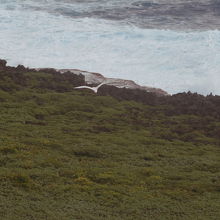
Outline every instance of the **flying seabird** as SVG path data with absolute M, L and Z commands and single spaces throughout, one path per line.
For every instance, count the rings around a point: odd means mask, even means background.
M 89 89 L 96 93 L 98 92 L 98 90 L 102 85 L 107 84 L 105 81 L 105 79 L 102 83 L 95 87 L 84 86 L 80 86 L 73 88 L 76 89 Z

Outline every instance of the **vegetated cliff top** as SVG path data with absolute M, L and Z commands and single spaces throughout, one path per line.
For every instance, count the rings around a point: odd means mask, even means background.
M 82 71 L 75 72 L 76 70 L 72 71 L 56 70 L 51 68 L 37 69 L 39 70 L 26 68 L 21 65 L 14 67 L 6 66 L 7 62 L 4 60 L 0 60 L 0 71 L 1 77 L 4 82 L 0 84 L 0 88 L 5 91 L 20 90 L 25 89 L 23 88 L 52 90 L 58 92 L 67 92 L 74 91 L 74 87 L 93 83 L 93 85 L 98 84 L 105 78 L 98 73 L 99 79 L 95 77 L 91 81 L 91 74 L 87 72 L 83 75 Z M 103 85 L 98 91 L 98 95 L 109 95 L 119 100 L 134 101 L 149 105 L 155 105 L 170 106 L 168 108 L 170 112 L 172 111 L 176 114 L 191 114 L 212 116 L 220 118 L 220 96 L 210 94 L 210 95 L 205 96 L 195 93 L 187 92 L 175 94 L 171 96 L 164 95 L 160 95 L 152 88 L 151 92 L 138 88 L 140 87 L 130 89 L 125 87 L 119 88 L 116 85 L 117 78 L 113 84 Z M 8 81 L 4 81 L 5 77 Z

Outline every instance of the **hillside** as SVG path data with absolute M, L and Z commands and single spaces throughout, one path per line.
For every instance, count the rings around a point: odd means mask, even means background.
M 203 220 L 220 218 L 220 97 L 211 95 L 206 97 L 188 92 L 171 96 L 159 97 L 153 93 L 139 90 L 132 90 L 110 86 L 103 86 L 97 95 L 89 91 L 73 90 L 74 86 L 86 84 L 83 75 L 75 75 L 69 72 L 61 74 L 53 70 L 38 71 L 19 66 L 17 68 L 7 67 L 5 62 L 1 59 L 0 64 L 0 203 L 0 219 L 9 220 L 28 220 L 32 219 L 63 220 L 77 219 L 88 220 L 129 220 L 198 219 Z

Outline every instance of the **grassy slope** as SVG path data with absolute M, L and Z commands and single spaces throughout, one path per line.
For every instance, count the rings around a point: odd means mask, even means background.
M 219 141 L 218 136 L 208 135 L 210 130 L 218 128 L 220 124 L 219 119 L 186 114 L 167 116 L 164 110 L 165 106 L 149 106 L 131 101 L 119 101 L 109 96 L 98 96 L 89 92 L 72 90 L 64 92 L 56 92 L 53 86 L 49 89 L 39 89 L 37 85 L 42 81 L 43 73 L 27 73 L 23 76 L 31 79 L 24 85 L 14 83 L 2 76 L 0 85 L 10 84 L 14 91 L 0 90 L 0 220 L 24 220 L 37 219 L 60 220 L 80 219 L 87 220 L 109 219 L 113 220 L 126 219 L 185 219 L 220 219 L 220 154 Z M 53 77 L 46 82 L 53 84 Z

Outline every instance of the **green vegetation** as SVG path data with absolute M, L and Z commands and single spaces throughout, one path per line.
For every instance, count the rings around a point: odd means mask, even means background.
M 220 219 L 220 97 L 211 95 L 206 97 L 195 94 L 187 93 L 166 97 L 160 97 L 141 91 L 121 89 L 105 86 L 100 91 L 98 95 L 85 91 L 74 90 L 73 86 L 84 84 L 84 77 L 66 73 L 62 75 L 52 70 L 47 70 L 39 72 L 20 66 L 16 68 L 6 67 L 4 63 L 0 61 L 0 214 L 0 220 L 36 220 L 40 219 L 55 220 L 130 220 L 197 219 L 201 220 Z

